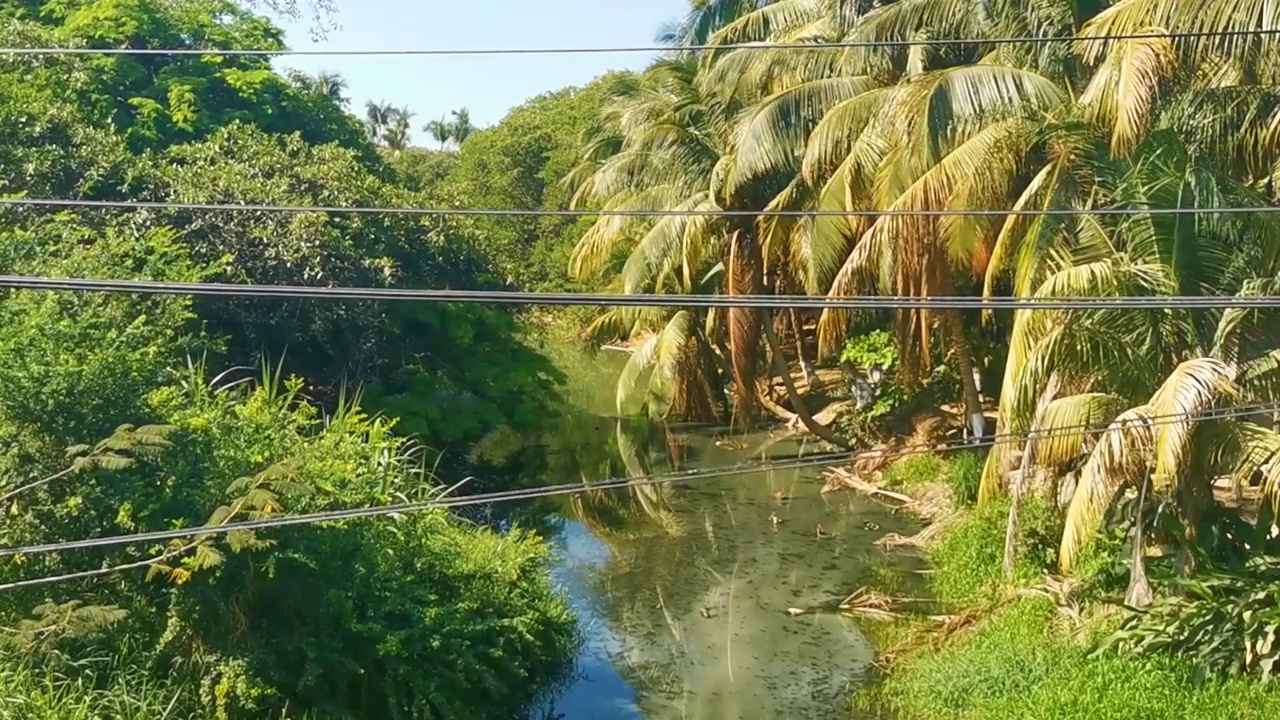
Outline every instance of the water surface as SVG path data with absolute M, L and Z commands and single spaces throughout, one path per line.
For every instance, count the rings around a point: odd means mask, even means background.
M 567 590 L 585 634 L 585 646 L 578 660 L 578 679 L 553 701 L 549 716 L 565 720 L 628 719 L 746 720 L 832 718 L 843 712 L 850 690 L 862 681 L 875 654 L 856 622 L 838 614 L 838 603 L 890 560 L 872 543 L 887 532 L 912 532 L 910 521 L 890 515 L 885 507 L 850 493 L 823 494 L 820 468 L 744 472 L 686 482 L 580 495 L 565 503 L 553 541 L 556 551 L 555 579 Z M 619 358 L 600 357 L 597 375 L 577 390 L 579 406 L 591 420 L 564 424 L 562 432 L 575 436 L 554 444 L 560 474 L 574 471 L 585 480 L 741 464 L 754 459 L 794 457 L 819 451 L 766 432 L 743 437 L 714 428 L 671 428 L 616 420 L 605 415 Z

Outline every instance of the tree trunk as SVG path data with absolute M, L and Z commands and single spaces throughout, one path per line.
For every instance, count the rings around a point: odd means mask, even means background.
M 762 312 L 756 308 L 732 307 L 727 312 L 731 363 L 737 391 L 734 413 L 735 419 L 741 422 L 744 431 L 753 430 L 756 399 L 757 367 Z M 727 296 L 760 295 L 763 289 L 762 262 L 760 247 L 751 231 L 741 229 L 734 232 L 730 239 L 730 249 L 727 267 Z
M 839 446 L 853 448 L 849 443 L 841 439 L 829 428 L 818 423 L 810 413 L 799 396 L 785 360 L 780 351 L 780 344 L 774 331 L 768 311 L 761 311 L 764 316 L 763 327 L 766 341 L 771 349 L 775 371 L 781 376 L 791 405 L 801 422 L 809 432 L 826 441 Z
M 1148 480 L 1144 478 L 1139 493 L 1133 538 L 1131 573 L 1130 583 L 1126 595 L 1125 603 L 1131 607 L 1142 608 L 1150 605 L 1153 599 L 1152 591 L 1145 568 L 1145 557 L 1143 515 Z
M 1050 378 L 1037 402 L 1018 472 L 1014 478 L 1010 488 L 1011 502 L 1007 524 L 1003 563 L 1004 578 L 1011 583 L 1014 579 L 1020 518 L 1020 508 L 1027 484 L 1027 476 L 1033 464 L 1034 438 L 1043 421 L 1043 414 L 1057 392 L 1059 384 L 1056 372 Z
M 945 310 L 945 314 L 949 338 L 957 360 L 957 369 L 962 387 L 967 425 L 974 438 L 980 439 L 986 436 L 985 422 L 980 395 L 974 373 L 975 367 L 971 350 L 964 332 L 962 317 L 958 310 Z
M 803 327 L 795 308 L 789 308 L 788 311 L 790 323 L 792 327 L 796 349 L 797 360 L 811 392 L 816 389 L 820 382 L 814 370 L 811 362 L 807 359 L 803 335 Z

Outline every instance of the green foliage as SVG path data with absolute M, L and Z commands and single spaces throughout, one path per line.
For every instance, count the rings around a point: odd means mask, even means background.
M 913 454 L 895 461 L 885 469 L 883 479 L 887 486 L 906 488 L 918 487 L 934 483 L 943 482 L 949 473 L 950 464 L 939 455 L 933 454 Z
M 1195 684 L 1192 669 L 1181 663 L 1111 655 L 1091 660 L 1087 648 L 1058 631 L 1052 619 L 1058 611 L 1047 601 L 1020 601 L 979 622 L 976 631 L 959 637 L 941 651 L 911 657 L 888 677 L 884 685 L 861 697 L 858 704 L 877 708 L 903 720 L 1262 720 L 1280 715 L 1280 695 L 1275 688 L 1236 680 L 1221 684 Z
M 115 606 L 129 615 L 112 615 L 122 634 L 75 638 L 85 653 L 107 650 L 123 636 L 141 647 L 146 666 L 181 683 L 198 684 L 203 717 L 248 718 L 309 711 L 317 717 L 390 719 L 397 717 L 501 718 L 519 714 L 568 675 L 577 645 L 573 615 L 549 582 L 547 548 L 537 538 L 517 530 L 501 535 L 462 523 L 440 510 L 383 520 L 243 533 L 176 546 L 176 555 L 153 564 L 152 580 L 136 573 L 109 584 L 70 584 L 59 589 L 93 607 Z M 174 426 L 171 446 L 114 467 L 87 467 L 72 479 L 34 489 L 0 535 L 10 545 L 37 531 L 60 537 L 101 535 L 375 505 L 434 497 L 439 490 L 425 469 L 421 449 L 394 434 L 392 421 L 370 417 L 349 401 L 327 414 L 302 398 L 299 379 L 213 391 L 195 367 L 187 381 L 150 394 L 150 413 Z M 92 557 L 40 557 L 0 569 L 3 577 L 28 577 L 129 562 L 137 556 L 127 548 Z M 46 590 L 5 596 L 10 612 L 36 605 Z M 65 615 L 43 612 L 32 623 Z
M 888 371 L 896 365 L 898 359 L 897 342 L 889 332 L 882 330 L 876 330 L 869 333 L 849 338 L 840 353 L 839 360 L 841 364 L 847 364 L 863 370 L 878 369 L 882 371 Z
M 947 480 L 953 492 L 954 497 L 958 503 L 967 506 L 971 506 L 977 503 L 983 470 L 986 460 L 985 453 L 981 451 L 965 450 L 953 454 L 950 459 Z
M 73 662 L 64 660 L 40 663 L 25 654 L 0 655 L 0 696 L 5 698 L 4 717 L 20 720 L 196 720 L 201 716 L 192 709 L 195 688 L 168 680 L 152 677 L 133 662 L 134 657 L 122 655 L 113 658 Z
M 1239 569 L 1200 569 L 1193 578 L 1169 578 L 1167 589 L 1175 592 L 1161 595 L 1151 607 L 1133 611 L 1122 623 L 1119 629 L 1102 643 L 1100 651 L 1112 648 L 1135 653 L 1153 655 L 1164 654 L 1183 658 L 1195 668 L 1197 679 L 1255 674 L 1266 680 L 1273 678 L 1280 666 L 1280 561 L 1272 557 L 1256 557 Z
M 934 544 L 929 547 L 928 556 L 934 570 L 931 583 L 939 602 L 951 609 L 963 609 L 998 597 L 1004 586 L 1003 569 L 1003 553 L 1009 507 L 1007 501 L 970 510 Z M 1017 562 L 1015 568 L 1015 581 L 1022 583 L 1038 580 L 1054 566 L 1058 541 L 1061 535 L 1061 518 L 1048 502 L 1033 497 L 1024 499 L 1020 513 Z
M 569 191 L 562 182 L 576 163 L 580 137 L 594 120 L 610 88 L 627 74 L 610 74 L 579 88 L 570 88 L 539 96 L 514 109 L 496 126 L 473 133 L 462 144 L 443 181 L 435 188 L 422 188 L 442 201 L 455 206 L 503 209 L 567 209 L 570 200 Z M 465 237 L 495 265 L 501 283 L 534 289 L 557 290 L 568 287 L 565 273 L 573 246 L 590 222 L 586 219 L 544 217 L 480 217 L 461 220 Z M 416 184 L 440 172 L 434 168 L 444 163 L 436 154 L 423 152 L 394 164 L 401 176 Z

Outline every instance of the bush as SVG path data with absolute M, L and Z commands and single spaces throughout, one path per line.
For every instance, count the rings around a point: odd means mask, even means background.
M 856 704 L 877 709 L 904 720 L 1250 720 L 1280 717 L 1280 693 L 1272 688 L 1239 680 L 1221 684 L 1195 685 L 1190 667 L 1171 661 L 1148 661 L 1121 655 L 1089 660 L 1087 650 L 1053 629 L 1052 618 L 1057 611 L 1047 600 L 1017 602 L 982 622 L 974 634 L 959 639 L 941 651 L 909 659 L 879 687 L 860 695 Z
M 1003 584 L 1003 553 L 1009 507 L 1007 500 L 967 512 L 927 553 L 934 570 L 931 583 L 939 602 L 948 608 L 960 609 L 993 599 L 997 596 Z M 1053 566 L 1061 530 L 1061 520 L 1050 504 L 1037 498 L 1026 498 L 1020 516 L 1017 562 L 1015 568 L 1015 580 L 1019 582 L 1035 581 Z
M 574 616 L 548 576 L 548 547 L 531 534 L 515 531 L 501 535 L 458 521 L 442 510 L 388 518 L 239 533 L 193 541 L 177 557 L 152 564 L 152 579 L 140 570 L 113 583 L 60 584 L 58 591 L 94 607 L 127 611 L 92 638 L 75 639 L 75 657 L 117 653 L 125 640 L 139 647 L 137 671 L 155 672 L 198 689 L 201 718 L 262 718 L 311 712 L 315 717 L 381 720 L 403 717 L 507 718 L 520 715 L 569 676 L 578 645 Z M 248 518 L 383 505 L 432 498 L 439 489 L 422 469 L 420 453 L 392 432 L 393 422 L 369 417 L 349 403 L 326 415 L 300 396 L 300 380 L 212 392 L 198 371 L 183 386 L 160 389 L 150 396 L 151 412 L 171 426 L 172 446 L 115 469 L 80 472 L 74 482 L 49 483 L 30 496 L 2 530 L 0 543 L 13 546 L 26 536 L 91 537 Z M 131 548 L 69 557 L 39 557 L 0 568 L 0 578 L 31 577 L 137 561 Z M 45 602 L 45 588 L 3 595 L 6 625 Z M 40 658 L 65 649 L 40 646 Z
M 1168 584 L 1180 589 L 1181 593 L 1162 593 L 1153 606 L 1127 616 L 1118 631 L 1101 644 L 1100 651 L 1111 647 L 1147 654 L 1170 654 L 1185 659 L 1195 668 L 1198 677 L 1229 677 L 1254 673 L 1267 680 L 1275 676 L 1280 660 L 1280 558 L 1261 557 L 1249 562 L 1242 570 L 1204 570 L 1193 578 L 1169 578 Z

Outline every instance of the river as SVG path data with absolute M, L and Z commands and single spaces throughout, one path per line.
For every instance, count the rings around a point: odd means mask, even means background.
M 555 553 L 554 580 L 567 591 L 585 636 L 575 680 L 537 716 L 565 720 L 725 720 L 833 718 L 846 711 L 849 692 L 864 680 L 875 652 L 855 621 L 838 614 L 837 604 L 856 588 L 880 578 L 892 561 L 872 543 L 886 532 L 914 532 L 911 522 L 854 493 L 822 494 L 821 470 L 811 468 L 747 472 L 680 483 L 582 495 L 565 502 L 548 521 Z M 663 428 L 611 418 L 613 382 L 626 356 L 606 352 L 593 359 L 560 355 L 571 367 L 570 399 L 577 420 L 564 423 L 547 442 L 555 459 L 546 470 L 559 483 L 573 474 L 587 481 L 628 474 L 721 467 L 754 459 L 814 454 L 816 449 L 765 432 L 745 437 L 706 427 Z

